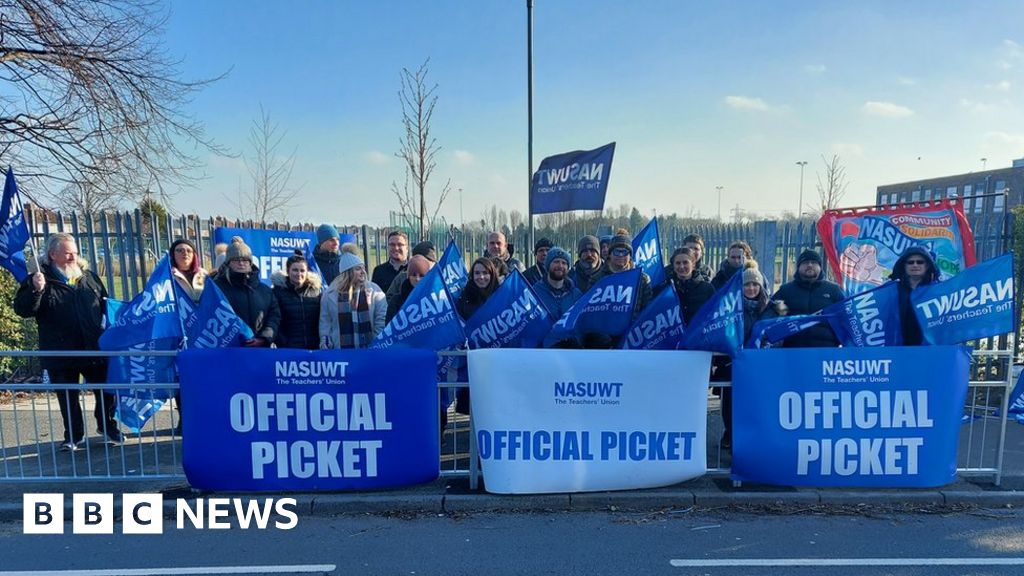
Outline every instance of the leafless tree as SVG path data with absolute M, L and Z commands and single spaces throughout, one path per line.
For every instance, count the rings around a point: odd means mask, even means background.
M 848 184 L 845 169 L 841 162 L 838 154 L 833 154 L 832 158 L 826 158 L 823 154 L 821 158 L 824 164 L 824 174 L 817 172 L 817 190 L 820 201 L 818 215 L 826 210 L 837 208 L 847 191 Z
M 0 79 L 5 87 L 0 95 L 0 155 L 15 168 L 26 192 L 35 202 L 60 206 L 77 198 L 79 206 L 93 208 L 111 203 L 136 204 L 148 190 L 165 199 L 175 188 L 195 182 L 194 170 L 200 163 L 195 151 L 225 152 L 205 135 L 202 125 L 182 112 L 197 90 L 217 79 L 193 81 L 180 79 L 176 62 L 165 54 L 161 39 L 168 15 L 165 6 L 153 0 L 107 0 L 92 2 L 57 0 L 0 0 Z
M 401 106 L 404 135 L 400 142 L 400 151 L 394 155 L 405 163 L 405 181 L 401 188 L 393 180 L 392 190 L 398 200 L 403 220 L 416 223 L 421 238 L 426 238 L 428 228 L 432 225 L 451 190 L 451 181 L 447 181 L 441 189 L 433 213 L 427 214 L 427 186 L 436 167 L 435 156 L 442 148 L 431 134 L 431 122 L 437 99 L 436 92 L 437 84 L 429 85 L 427 79 L 429 58 L 414 72 L 404 67 L 401 74 L 401 88 L 398 95 Z
M 292 186 L 291 180 L 295 159 L 296 148 L 286 156 L 282 154 L 281 149 L 287 131 L 281 130 L 279 125 L 272 121 L 269 113 L 260 105 L 259 115 L 252 120 L 248 138 L 251 153 L 243 159 L 251 179 L 250 189 L 239 188 L 238 206 L 240 217 L 260 222 L 265 222 L 272 218 L 287 218 L 287 208 L 293 204 L 301 188 Z

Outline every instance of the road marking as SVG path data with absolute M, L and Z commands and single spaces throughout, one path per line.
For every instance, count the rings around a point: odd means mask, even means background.
M 13 571 L 0 571 L 0 576 L 145 576 L 149 575 L 160 576 L 207 575 L 222 574 L 299 574 L 318 573 L 322 574 L 336 570 L 336 565 L 325 564 L 321 565 L 234 566 L 185 567 L 167 568 L 120 569 L 76 570 Z
M 1024 565 L 1024 558 L 819 558 L 790 558 L 766 559 L 672 559 L 669 564 L 675 567 L 797 567 L 801 566 L 822 567 L 831 566 L 838 567 L 861 566 L 1013 566 Z

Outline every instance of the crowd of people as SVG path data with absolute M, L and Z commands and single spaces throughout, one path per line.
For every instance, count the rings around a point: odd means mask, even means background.
M 236 314 L 254 332 L 244 346 L 310 349 L 352 349 L 368 347 L 438 261 L 435 245 L 424 240 L 411 248 L 407 234 L 399 229 L 387 235 L 387 259 L 369 273 L 356 244 L 342 243 L 335 227 L 326 223 L 318 228 L 312 256 L 320 273 L 315 273 L 301 250 L 287 259 L 285 269 L 272 274 L 270 287 L 260 281 L 260 272 L 252 251 L 239 236 L 215 249 L 215 268 L 208 272 L 200 266 L 196 245 L 186 239 L 176 240 L 169 249 L 173 278 L 196 303 L 209 280 L 220 289 Z M 688 324 L 703 305 L 738 274 L 742 275 L 744 343 L 757 320 L 790 314 L 812 314 L 845 298 L 841 287 L 825 278 L 822 257 L 810 248 L 798 255 L 795 276 L 773 293 L 748 243 L 738 240 L 729 245 L 725 259 L 714 268 L 704 261 L 705 245 L 700 235 L 690 234 L 671 254 L 663 283 L 656 286 L 642 273 L 633 314 L 639 314 L 655 295 L 670 289 L 678 297 L 682 319 Z M 578 299 L 604 277 L 636 268 L 629 231 L 621 229 L 604 238 L 588 235 L 578 239 L 575 255 L 542 237 L 534 246 L 535 263 L 528 269 L 512 255 L 502 232 L 488 234 L 485 254 L 471 262 L 467 283 L 454 306 L 464 321 L 475 315 L 513 269 L 521 272 L 553 319 L 563 316 Z M 18 315 L 37 319 L 40 350 L 97 350 L 106 308 L 107 292 L 100 278 L 86 267 L 72 235 L 58 232 L 49 238 L 38 269 L 20 285 L 13 306 Z M 910 304 L 910 291 L 938 280 L 938 270 L 930 252 L 913 246 L 896 262 L 891 278 L 899 280 L 903 340 L 908 346 L 922 343 L 921 330 Z M 106 380 L 106 358 L 45 358 L 41 361 L 53 381 L 100 383 Z M 66 390 L 59 403 L 64 424 L 64 449 L 75 450 L 83 443 L 85 428 L 77 390 Z M 785 339 L 782 347 L 827 347 L 840 345 L 830 326 L 824 322 Z M 96 389 L 96 427 L 110 443 L 123 440 L 113 416 L 114 396 Z M 587 333 L 581 341 L 556 342 L 555 347 L 616 348 L 620 342 L 615 335 Z M 731 395 L 728 386 L 719 389 L 724 424 L 723 449 L 731 446 Z M 732 375 L 731 358 L 720 356 L 713 363 L 711 381 L 730 382 Z

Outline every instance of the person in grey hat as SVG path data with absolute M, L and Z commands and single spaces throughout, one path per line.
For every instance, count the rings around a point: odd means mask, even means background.
M 584 293 L 592 287 L 603 275 L 603 263 L 598 237 L 591 235 L 581 237 L 577 246 L 577 261 L 570 271 L 569 278 L 580 291 Z
M 377 285 L 367 280 L 367 272 L 363 261 L 359 256 L 343 251 L 339 260 L 339 274 L 323 293 L 320 305 L 319 332 L 321 349 L 339 349 L 367 348 L 378 334 L 384 329 L 387 307 L 385 295 Z
M 408 268 L 398 273 L 386 289 L 385 295 L 388 306 L 391 306 L 392 301 L 401 293 L 403 285 L 408 278 Z M 412 256 L 421 256 L 430 262 L 432 267 L 437 261 L 436 249 L 431 241 L 422 241 L 414 246 L 412 250 Z M 386 288 L 381 286 L 382 289 Z
M 232 307 L 233 311 L 253 330 L 254 337 L 245 342 L 245 346 L 254 347 L 269 347 L 273 342 L 279 328 L 281 316 L 279 306 L 271 288 L 260 281 L 260 272 L 254 262 L 251 249 L 246 245 L 241 237 L 234 236 L 227 249 L 224 263 L 217 273 L 214 280 Z
M 524 277 L 531 286 L 541 280 L 545 275 L 545 260 L 547 252 L 552 248 L 553 244 L 548 238 L 541 238 L 535 243 L 534 250 L 534 255 L 535 263 L 524 273 Z
M 821 257 L 816 250 L 808 249 L 802 252 L 797 259 L 797 270 L 792 281 L 782 285 L 771 300 L 781 301 L 791 315 L 808 314 L 816 313 L 829 305 L 845 299 L 843 291 L 836 283 L 826 280 Z M 839 341 L 828 324 L 822 323 L 807 329 L 784 340 L 783 347 L 835 347 L 839 345 Z
M 560 247 L 552 247 L 546 253 L 546 273 L 544 278 L 533 285 L 535 292 L 550 314 L 552 319 L 556 321 L 564 315 L 569 309 L 582 295 L 568 276 L 571 264 L 571 255 Z

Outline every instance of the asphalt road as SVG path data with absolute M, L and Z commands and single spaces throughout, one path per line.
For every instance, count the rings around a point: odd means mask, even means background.
M 1011 509 L 893 509 L 877 507 L 785 507 L 760 508 L 684 509 L 649 513 L 508 513 L 459 515 L 355 515 L 300 518 L 296 528 L 285 531 L 175 529 L 173 520 L 166 520 L 163 535 L 70 535 L 70 524 L 64 536 L 22 535 L 20 523 L 0 523 L 0 576 L 8 576 L 15 571 L 180 568 L 207 568 L 203 571 L 167 571 L 163 574 L 222 573 L 235 566 L 235 573 L 275 573 L 272 566 L 292 565 L 297 572 L 346 575 L 513 574 L 597 575 L 601 574 L 854 576 L 891 574 L 931 576 L 973 574 L 1015 575 L 1024 572 L 1024 512 Z M 161 572 L 119 570 L 107 574 L 144 574 Z M 717 566 L 700 565 L 708 561 L 724 564 Z

